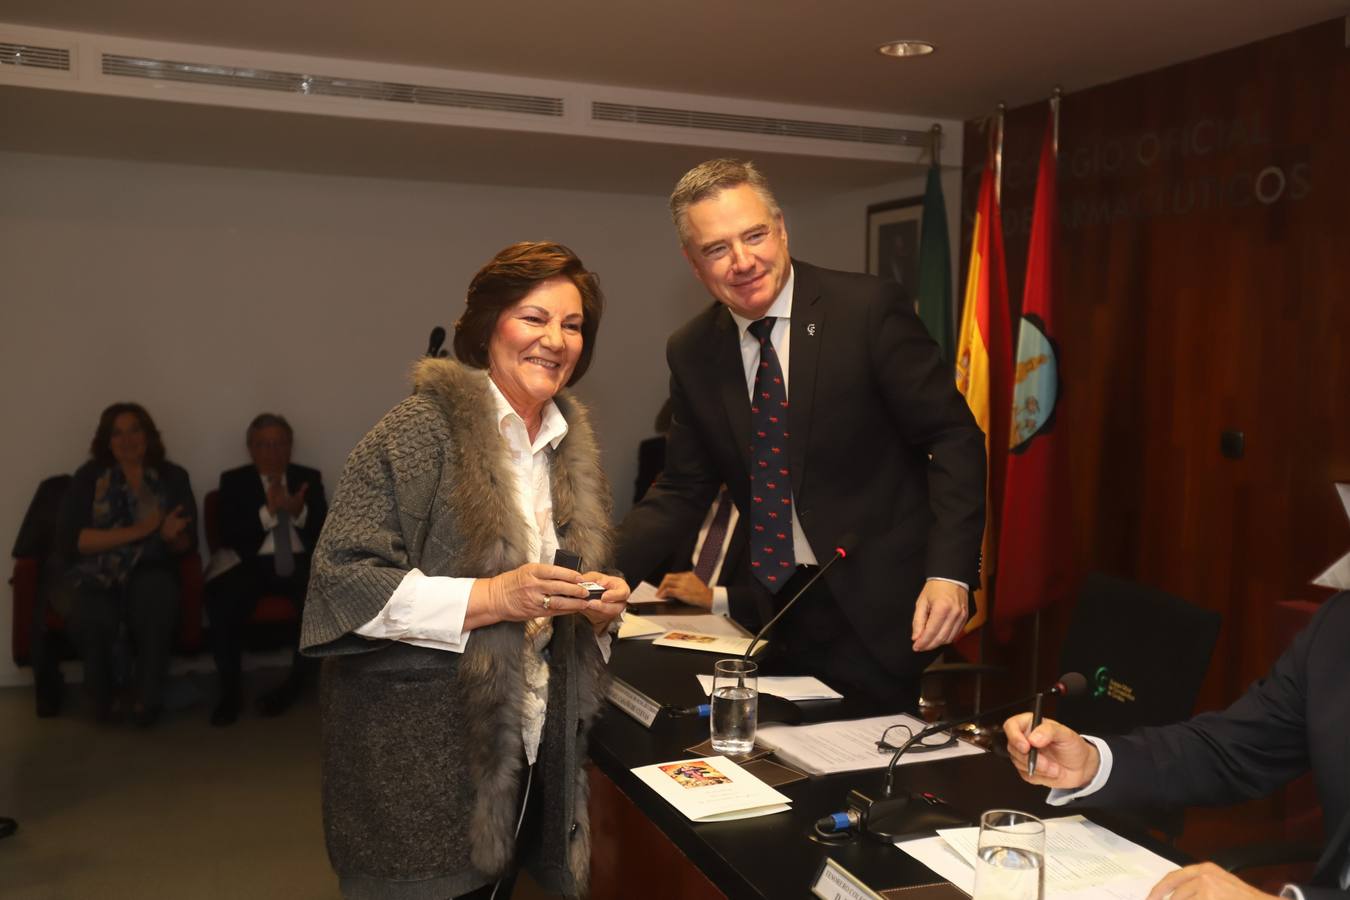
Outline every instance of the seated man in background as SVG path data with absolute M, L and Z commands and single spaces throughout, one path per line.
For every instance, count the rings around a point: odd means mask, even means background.
M 1307 899 L 1345 897 L 1350 888 L 1350 593 L 1343 592 L 1326 601 L 1266 676 L 1226 710 L 1201 714 L 1186 722 L 1139 730 L 1125 737 L 1087 738 L 1048 718 L 1032 731 L 1030 712 L 1014 716 L 1004 723 L 1010 756 L 1024 780 L 1051 787 L 1050 805 L 1170 807 L 1232 803 L 1263 796 L 1312 768 L 1329 838 L 1309 884 L 1286 887 L 1281 896 Z M 1149 900 L 1173 897 L 1268 897 L 1210 862 L 1186 867 L 1167 875 L 1150 893 Z M 1033 746 L 1039 750 L 1035 775 L 1027 773 L 1027 754 Z
M 651 579 L 658 586 L 657 596 L 699 607 L 717 615 L 726 615 L 751 632 L 756 631 L 772 617 L 771 596 L 754 582 L 746 567 L 746 534 L 738 512 L 724 486 L 709 508 L 699 530 L 678 546 L 662 568 L 652 574 Z
M 298 622 L 309 578 L 311 551 L 317 542 L 328 509 L 319 470 L 290 463 L 294 432 L 284 417 L 265 412 L 254 419 L 247 429 L 246 442 L 253 463 L 221 473 L 219 486 L 218 521 L 221 544 L 238 555 L 239 563 L 206 583 L 206 605 L 212 633 L 212 648 L 220 679 L 220 698 L 210 720 L 217 726 L 231 725 L 239 715 L 241 699 L 240 676 L 243 630 L 262 595 L 283 594 L 295 604 Z M 278 715 L 288 708 L 302 688 L 308 661 L 296 651 L 287 680 L 259 698 L 259 710 L 264 716 Z

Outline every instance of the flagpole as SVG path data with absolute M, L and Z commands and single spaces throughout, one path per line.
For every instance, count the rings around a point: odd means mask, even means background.
M 1042 620 L 1041 610 L 1039 606 L 1033 614 L 1032 631 L 1032 647 L 1030 677 L 1031 690 L 1036 690 L 1039 683 L 1039 657 Z M 1057 85 L 1053 90 L 1049 101 L 1052 131 L 1052 156 L 1058 161 L 1060 108 L 1062 93 L 1061 87 Z
M 1006 103 L 997 103 L 994 130 L 995 143 L 994 164 L 994 178 L 995 214 L 1001 218 L 1001 190 L 1003 163 L 1004 126 Z M 996 601 L 993 578 L 989 577 L 985 582 L 986 614 L 985 624 L 980 630 L 979 651 L 981 664 L 988 658 L 994 617 L 994 608 Z M 974 710 L 977 715 L 982 706 L 983 673 L 976 675 Z M 993 725 L 981 728 L 977 726 L 975 732 L 978 737 L 992 736 Z
M 996 107 L 995 137 L 996 141 L 995 156 L 995 176 L 994 185 L 995 203 L 1001 217 L 1001 188 L 1003 165 L 1004 133 L 1006 104 L 1001 102 Z

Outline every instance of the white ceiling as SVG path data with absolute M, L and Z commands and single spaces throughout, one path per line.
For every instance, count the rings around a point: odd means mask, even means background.
M 1047 95 L 1057 82 L 1069 92 L 1225 49 L 1350 13 L 1346 0 L 820 0 L 513 0 L 509 2 L 394 0 L 0 0 L 0 21 L 174 41 L 521 75 L 704 94 L 963 119 L 983 114 L 1001 99 L 1013 107 Z M 931 57 L 895 61 L 873 52 L 879 42 L 918 37 L 938 46 Z
M 595 0 L 486 2 L 401 0 L 0 0 L 0 22 L 244 49 L 273 51 L 952 119 L 985 115 L 1001 100 L 1013 107 L 1045 97 L 1056 84 L 1071 92 L 1179 62 L 1350 13 L 1350 0 L 811 0 Z M 664 192 L 670 174 L 707 155 L 706 149 L 611 142 L 563 136 L 517 140 L 510 133 L 272 113 L 5 87 L 0 89 L 0 149 L 357 174 Z M 777 178 L 805 179 L 820 188 L 843 189 L 883 183 L 918 171 L 913 166 L 786 156 L 766 161 Z M 924 38 L 938 47 L 930 57 L 896 61 L 875 53 L 876 44 L 895 38 Z

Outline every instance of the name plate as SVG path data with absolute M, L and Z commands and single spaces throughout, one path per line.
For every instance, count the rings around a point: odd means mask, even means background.
M 869 888 L 855 876 L 832 859 L 827 856 L 811 887 L 812 893 L 822 900 L 885 900 L 880 895 Z
M 616 706 L 645 727 L 650 728 L 662 709 L 662 705 L 615 676 L 611 681 L 607 698 Z

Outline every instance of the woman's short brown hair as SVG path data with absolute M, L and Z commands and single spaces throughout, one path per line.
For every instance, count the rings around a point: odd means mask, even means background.
M 464 313 L 455 324 L 453 346 L 457 358 L 465 364 L 478 368 L 488 368 L 488 344 L 502 312 L 516 303 L 545 281 L 560 277 L 566 278 L 577 288 L 582 300 L 583 313 L 581 354 L 568 382 L 569 386 L 579 381 L 588 368 L 593 354 L 604 302 L 597 275 L 587 270 L 575 253 L 565 246 L 554 242 L 517 242 L 498 252 L 473 278 L 468 288 Z
M 115 462 L 110 445 L 111 438 L 116 419 L 127 412 L 136 417 L 144 434 L 146 443 L 145 464 L 155 466 L 163 462 L 166 456 L 165 448 L 159 431 L 150 415 L 140 404 L 132 402 L 118 402 L 107 407 L 101 414 L 90 448 L 91 456 L 101 464 L 110 465 Z

